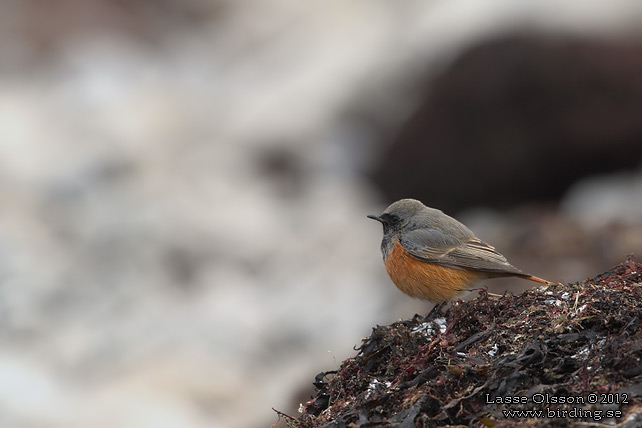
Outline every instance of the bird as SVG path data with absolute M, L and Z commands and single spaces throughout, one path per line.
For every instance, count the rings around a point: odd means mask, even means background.
M 554 283 L 524 272 L 510 264 L 505 257 L 492 246 L 477 238 L 471 230 L 459 221 L 445 214 L 440 210 L 428 207 L 416 199 L 402 199 L 389 205 L 380 216 L 368 215 L 367 217 L 380 222 L 383 226 L 383 238 L 381 246 L 385 268 L 390 278 L 399 290 L 412 297 L 439 303 L 443 303 L 456 297 L 480 280 L 501 277 L 517 277 L 548 285 Z

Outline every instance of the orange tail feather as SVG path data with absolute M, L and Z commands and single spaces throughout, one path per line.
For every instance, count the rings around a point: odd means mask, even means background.
M 543 284 L 548 285 L 556 284 L 554 283 L 541 278 L 531 275 L 526 275 L 528 276 L 523 276 L 524 279 L 526 279 Z

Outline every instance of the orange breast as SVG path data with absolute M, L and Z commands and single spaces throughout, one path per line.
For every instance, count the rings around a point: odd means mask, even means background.
M 385 262 L 386 270 L 391 279 L 400 290 L 409 296 L 439 302 L 452 299 L 485 275 L 480 272 L 453 268 L 449 268 L 426 262 L 420 261 L 411 256 L 402 246 L 398 240 Z

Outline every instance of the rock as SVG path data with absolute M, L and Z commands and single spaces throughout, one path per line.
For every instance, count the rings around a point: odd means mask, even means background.
M 456 210 L 479 205 L 508 206 L 526 202 L 556 200 L 577 180 L 583 176 L 637 167 L 642 154 L 642 124 L 639 120 L 642 102 L 642 44 L 634 40 L 611 41 L 548 36 L 543 37 L 508 34 L 493 40 L 482 42 L 466 51 L 437 77 L 428 79 L 421 91 L 427 94 L 373 170 L 374 180 L 390 200 L 414 197 L 446 210 Z

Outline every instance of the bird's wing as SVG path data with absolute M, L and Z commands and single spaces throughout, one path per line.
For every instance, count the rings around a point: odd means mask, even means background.
M 525 273 L 511 265 L 504 256 L 495 250 L 495 248 L 473 236 L 460 239 L 451 237 L 438 230 L 430 229 L 417 229 L 402 235 L 401 244 L 410 254 L 418 259 L 449 267 L 472 269 L 486 272 L 525 275 Z
M 425 228 L 403 233 L 400 238 L 401 245 L 413 256 L 424 261 L 435 262 L 443 257 L 449 252 L 461 245 L 462 241 L 435 229 L 430 229 Z

